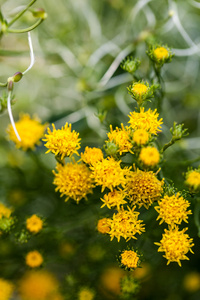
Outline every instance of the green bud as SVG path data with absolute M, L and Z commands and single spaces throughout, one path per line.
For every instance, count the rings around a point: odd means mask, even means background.
M 4 231 L 5 232 L 9 232 L 11 228 L 14 223 L 14 222 L 13 218 L 9 218 L 3 217 L 0 219 L 0 230 Z
M 15 235 L 16 239 L 17 242 L 21 244 L 27 243 L 30 237 L 30 235 L 26 230 L 22 230 L 22 231 L 18 233 Z
M 106 146 L 104 147 L 106 154 L 110 156 L 114 156 L 114 158 L 117 154 L 118 150 L 118 146 L 113 142 L 106 142 Z
M 32 10 L 31 11 L 34 17 L 38 18 L 45 19 L 47 18 L 47 14 L 44 9 L 40 8 L 36 8 Z
M 122 63 L 120 65 L 121 68 L 126 71 L 132 74 L 137 70 L 141 63 L 139 59 L 133 59 L 133 57 L 129 56 L 131 57 L 128 57 L 122 61 Z
M 13 79 L 14 78 L 10 77 L 8 79 L 8 86 L 7 84 L 8 91 L 12 91 L 14 86 Z
M 24 75 L 20 72 L 16 72 L 13 76 L 14 77 L 12 77 L 14 82 L 16 82 L 20 81 L 23 76 Z
M 184 124 L 177 124 L 175 121 L 172 128 L 170 128 L 170 131 L 172 135 L 172 140 L 177 141 L 175 140 L 179 140 L 183 137 L 187 136 L 188 134 L 187 132 L 186 134 L 187 128 L 185 129 L 183 129 Z

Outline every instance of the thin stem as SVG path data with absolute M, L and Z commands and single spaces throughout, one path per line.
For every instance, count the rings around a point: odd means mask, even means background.
M 7 82 L 5 83 L 0 83 L 0 87 L 6 87 L 7 86 Z
M 11 91 L 9 91 L 8 94 L 7 103 L 7 107 L 10 120 L 11 124 L 16 135 L 19 141 L 21 141 L 21 139 L 17 131 L 14 120 L 12 113 L 11 106 Z
M 25 9 L 18 13 L 7 25 L 9 27 L 19 19 L 29 8 L 30 7 L 38 0 L 32 0 L 25 8 Z
M 6 32 L 13 33 L 23 33 L 31 31 L 41 24 L 44 20 L 45 19 L 40 18 L 42 19 L 39 19 L 36 23 L 29 27 L 24 29 L 7 29 Z
M 32 67 L 33 66 L 35 61 L 33 49 L 32 43 L 31 36 L 30 32 L 28 32 L 28 40 L 30 51 L 30 57 L 31 61 L 29 67 L 22 73 L 23 75 L 29 71 Z
M 174 144 L 176 140 L 172 139 L 171 141 L 164 145 L 160 152 L 161 154 L 169 147 Z

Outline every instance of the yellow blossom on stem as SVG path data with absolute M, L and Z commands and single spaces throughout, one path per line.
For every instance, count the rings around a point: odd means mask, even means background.
M 150 137 L 150 135 L 146 130 L 142 129 L 138 129 L 134 131 L 133 136 L 133 141 L 138 145 L 144 145 L 149 141 Z
M 102 192 L 107 188 L 109 188 L 112 192 L 115 187 L 116 187 L 120 185 L 123 187 L 124 186 L 126 181 L 125 176 L 127 172 L 127 169 L 122 169 L 120 165 L 121 161 L 116 161 L 113 157 L 109 157 L 98 162 L 89 168 L 92 170 L 92 175 L 91 175 L 97 185 L 101 185 L 102 187 Z
M 11 209 L 7 207 L 2 203 L 0 203 L 0 219 L 3 217 L 9 218 L 12 212 L 12 209 Z
M 132 204 L 133 205 L 137 204 L 139 207 L 143 206 L 148 209 L 151 204 L 155 201 L 159 199 L 163 190 L 164 178 L 161 182 L 157 179 L 156 174 L 151 171 L 142 171 L 138 169 L 135 171 L 129 171 L 129 173 L 127 176 L 127 180 L 125 189 L 127 194 L 127 197 Z
M 160 225 L 164 222 L 168 224 L 168 225 L 181 224 L 182 221 L 187 222 L 188 216 L 190 214 L 192 214 L 191 210 L 186 211 L 188 210 L 187 209 L 190 205 L 190 203 L 181 196 L 180 197 L 180 192 L 175 195 L 170 196 L 166 195 L 161 199 L 158 202 L 158 206 L 155 206 L 155 210 L 159 213 L 159 215 L 156 220 L 160 219 Z
M 29 218 L 26 220 L 26 227 L 30 232 L 35 234 L 42 230 L 43 226 L 43 221 L 38 216 L 34 214 L 35 215 L 33 215 Z
M 159 60 L 164 61 L 170 56 L 168 55 L 170 55 L 168 50 L 164 47 L 157 47 L 153 52 L 153 54 L 156 60 L 161 61 Z
M 42 125 L 39 119 L 35 117 L 32 120 L 29 114 L 21 114 L 20 117 L 19 121 L 15 123 L 17 131 L 19 135 L 21 140 L 18 139 L 11 124 L 8 126 L 7 130 L 9 137 L 9 139 L 13 141 L 15 144 L 17 148 L 22 148 L 22 150 L 26 151 L 30 149 L 34 149 L 36 145 L 40 144 L 40 139 L 44 136 L 44 132 L 46 128 L 46 125 Z
M 133 270 L 131 269 L 136 269 L 138 266 L 140 262 L 139 257 L 137 253 L 138 252 L 136 252 L 132 250 L 125 250 L 121 253 L 120 257 L 121 255 L 121 262 L 122 266 L 125 266 L 123 267 Z
M 43 258 L 41 254 L 38 251 L 34 250 L 36 251 L 27 252 L 29 253 L 27 254 L 25 259 L 26 261 L 26 265 L 27 265 L 32 268 L 39 267 L 43 262 Z
M 123 206 L 118 212 L 118 213 L 113 215 L 112 219 L 110 221 L 110 229 L 109 234 L 111 238 L 111 242 L 115 236 L 116 237 L 119 243 L 121 237 L 123 237 L 128 242 L 131 238 L 136 239 L 135 235 L 138 233 L 139 234 L 143 234 L 141 233 L 145 231 L 144 226 L 144 224 L 141 224 L 143 220 L 139 220 L 138 217 L 140 213 L 135 211 L 135 207 L 134 206 L 131 210 L 128 206 L 128 210 L 124 210 Z
M 167 260 L 167 265 L 171 262 L 177 262 L 181 267 L 181 260 L 189 260 L 189 259 L 186 255 L 189 251 L 192 253 L 191 247 L 195 244 L 193 244 L 193 239 L 189 238 L 189 234 L 185 234 L 186 228 L 180 231 L 179 230 L 178 226 L 175 225 L 174 227 L 170 227 L 169 230 L 165 229 L 165 233 L 162 236 L 160 243 L 154 243 L 159 246 L 158 252 L 165 252 L 165 255 L 163 255 L 168 261 Z
M 143 83 L 137 83 L 133 85 L 132 88 L 132 92 L 140 96 L 141 96 L 147 93 L 148 89 L 148 86 Z
M 157 135 L 157 133 L 161 131 L 161 129 L 162 119 L 158 120 L 159 113 L 158 115 L 156 108 L 153 112 L 150 108 L 148 111 L 144 111 L 144 107 L 142 107 L 141 109 L 140 107 L 140 112 L 131 112 L 129 118 L 130 118 L 129 123 L 130 123 L 130 127 L 135 130 L 140 129 L 141 129 L 145 130 L 151 134 Z
M 58 282 L 54 276 L 49 272 L 42 270 L 35 271 L 34 269 L 34 271 L 30 271 L 26 273 L 19 283 L 19 293 L 21 297 L 20 299 L 25 300 L 49 300 L 53 297 L 58 294 L 58 290 L 59 286 Z
M 7 280 L 6 280 L 2 278 L 0 278 L 0 299 L 5 300 L 10 300 L 11 297 L 14 289 L 14 285 Z
M 78 294 L 78 300 L 93 300 L 95 295 L 94 292 L 89 288 L 85 287 L 81 289 Z
M 124 200 L 124 199 L 126 195 L 125 194 L 122 190 L 118 190 L 114 189 L 114 190 L 110 192 L 107 194 L 105 194 L 103 198 L 100 199 L 105 203 L 101 206 L 101 208 L 105 206 L 107 206 L 110 210 L 113 207 L 117 207 L 118 211 L 120 208 L 120 206 L 128 202 Z
M 198 170 L 191 170 L 186 173 L 186 179 L 185 184 L 189 186 L 191 189 L 196 190 L 200 188 L 200 170 L 196 169 Z
M 130 141 L 130 129 L 129 131 L 127 126 L 127 128 L 124 128 L 123 124 L 121 124 L 121 128 L 116 127 L 116 128 L 114 131 L 111 124 L 110 127 L 110 132 L 106 135 L 108 135 L 109 142 L 113 142 L 118 146 L 118 150 L 117 150 L 119 153 L 121 155 L 126 152 L 132 152 L 131 150 L 133 146 L 132 145 Z
M 103 153 L 101 149 L 93 147 L 94 148 L 91 148 L 87 146 L 85 149 L 84 153 L 81 153 L 81 160 L 85 163 L 89 165 L 92 165 L 98 161 L 101 161 L 103 158 Z
M 145 165 L 148 167 L 153 167 L 157 165 L 159 163 L 160 157 L 159 151 L 154 147 L 149 147 L 151 146 L 142 148 L 139 156 L 139 160 Z
M 103 233 L 101 234 L 105 234 L 109 233 L 110 229 L 110 224 L 109 226 L 110 222 L 110 219 L 108 218 L 103 218 L 98 220 L 97 228 L 98 232 Z
M 65 126 L 60 129 L 56 129 L 54 124 L 52 124 L 53 130 L 52 132 L 49 127 L 47 130 L 48 134 L 45 134 L 45 139 L 42 140 L 46 142 L 45 147 L 49 149 L 46 153 L 52 152 L 53 153 L 57 156 L 61 156 L 61 160 L 65 158 L 66 157 L 71 157 L 75 152 L 78 156 L 79 155 L 77 151 L 80 147 L 80 138 L 78 138 L 79 134 L 73 130 L 72 132 L 71 129 L 71 124 L 66 123 Z
M 79 164 L 75 162 L 70 162 L 72 163 L 68 163 L 65 165 L 57 164 L 56 168 L 58 172 L 57 174 L 54 170 L 53 173 L 55 177 L 53 183 L 57 186 L 55 191 L 59 191 L 61 193 L 61 197 L 66 196 L 65 202 L 66 201 L 70 198 L 71 198 L 77 202 L 77 203 L 83 198 L 87 199 L 87 195 L 88 193 L 92 193 L 92 189 L 94 186 L 93 181 L 91 177 L 91 172 L 87 166 L 85 164 L 81 163 Z

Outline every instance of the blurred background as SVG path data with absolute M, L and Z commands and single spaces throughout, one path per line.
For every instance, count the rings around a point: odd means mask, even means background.
M 40 26 L 31 32 L 32 41 L 36 60 L 33 67 L 20 82 L 15 84 L 13 114 L 16 122 L 21 112 L 37 115 L 44 123 L 53 124 L 59 129 L 67 122 L 72 123 L 72 128 L 80 133 L 82 150 L 87 146 L 102 147 L 111 123 L 113 127 L 128 123 L 128 115 L 137 106 L 127 91 L 127 86 L 132 83 L 132 77 L 120 68 L 121 61 L 129 55 L 141 59 L 140 76 L 145 80 L 150 68 L 146 44 L 147 37 L 155 39 L 161 44 L 169 46 L 175 55 L 170 64 L 164 65 L 162 71 L 164 94 L 162 109 L 159 116 L 163 118 L 163 131 L 159 139 L 160 147 L 172 138 L 169 129 L 175 121 L 186 126 L 189 136 L 166 151 L 163 167 L 164 177 L 169 178 L 179 190 L 183 190 L 184 174 L 189 166 L 198 167 L 200 151 L 200 87 L 199 83 L 200 67 L 200 38 L 199 34 L 200 20 L 200 2 L 192 0 L 163 1 L 139 0 L 104 0 L 100 1 L 84 0 L 61 0 L 51 1 L 37 0 L 33 7 L 43 7 L 49 16 Z M 98 218 L 105 216 L 106 210 L 101 209 L 100 190 L 78 205 L 66 202 L 54 191 L 52 170 L 56 164 L 53 154 L 45 155 L 46 150 L 42 145 L 33 153 L 28 154 L 16 149 L 13 143 L 7 140 L 6 129 L 10 122 L 6 109 L 0 116 L 0 200 L 15 207 L 16 215 L 20 221 L 30 214 L 37 213 L 45 218 L 48 225 L 39 238 L 34 238 L 28 243 L 18 244 L 14 251 L 12 239 L 0 239 L 0 276 L 15 280 L 25 272 L 24 255 L 33 246 L 43 249 L 46 256 L 46 266 L 56 274 L 62 282 L 64 299 L 76 299 L 76 287 L 91 286 L 96 292 L 96 299 L 119 299 L 119 280 L 114 287 L 107 282 L 115 282 L 113 278 L 119 278 L 124 275 L 119 272 L 115 257 L 119 250 L 127 245 L 123 241 L 118 243 L 96 233 L 95 229 Z M 195 255 L 190 255 L 190 261 L 184 261 L 182 268 L 173 263 L 166 267 L 166 262 L 153 243 L 158 240 L 163 228 L 153 232 L 143 240 L 137 242 L 145 256 L 144 274 L 136 274 L 142 281 L 138 299 L 195 300 L 200 299 L 200 261 L 198 232 L 191 215 L 189 223 L 190 233 L 195 243 L 194 249 Z M 27 34 L 14 34 L 10 33 L 3 36 L 0 42 L 0 81 L 4 82 L 17 71 L 23 72 L 30 62 Z M 3 15 L 8 20 L 20 10 L 29 1 L 0 0 Z M 14 24 L 12 28 L 24 28 L 35 22 L 31 13 L 27 12 L 19 21 Z M 102 124 L 96 115 L 106 113 L 106 118 Z M 0 97 L 6 97 L 6 88 L 0 88 Z M 157 226 L 154 213 L 151 226 Z M 154 102 L 148 106 L 154 107 Z M 49 231 L 52 235 L 49 240 Z

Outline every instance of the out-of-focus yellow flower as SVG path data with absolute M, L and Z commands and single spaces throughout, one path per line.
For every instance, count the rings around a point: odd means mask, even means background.
M 179 230 L 178 226 L 175 225 L 174 227 L 170 227 L 169 230 L 165 229 L 165 233 L 162 236 L 160 243 L 154 243 L 159 246 L 158 252 L 164 252 L 166 253 L 162 256 L 167 259 L 167 265 L 172 262 L 177 262 L 180 267 L 181 265 L 181 260 L 189 260 L 189 259 L 186 255 L 189 251 L 192 253 L 191 247 L 195 244 L 193 244 L 193 239 L 189 238 L 189 234 L 185 234 L 186 228 L 180 231 Z
M 78 294 L 78 300 L 93 300 L 95 295 L 95 293 L 89 288 L 85 287 L 81 289 Z
M 58 172 L 53 171 L 55 177 L 53 183 L 57 186 L 55 190 L 61 192 L 61 196 L 66 196 L 65 202 L 66 200 L 67 202 L 69 198 L 71 198 L 77 202 L 77 203 L 83 198 L 87 199 L 87 195 L 88 193 L 92 193 L 92 189 L 94 186 L 93 181 L 91 177 L 91 172 L 87 166 L 85 164 L 81 163 L 79 164 L 75 162 L 70 162 L 72 163 L 68 163 L 65 165 L 57 164 L 56 168 Z
M 164 180 L 160 181 L 157 179 L 156 174 L 151 171 L 142 171 L 138 169 L 135 171 L 130 171 L 127 177 L 127 181 L 125 189 L 127 194 L 127 197 L 130 201 L 132 205 L 133 205 L 137 204 L 139 207 L 143 206 L 148 209 L 151 204 L 155 201 L 159 199 L 163 190 L 163 188 Z
M 43 262 L 43 258 L 41 254 L 38 251 L 34 250 L 36 251 L 32 251 L 27 254 L 25 259 L 26 261 L 26 265 L 27 265 L 32 268 L 39 267 Z
M 111 293 L 113 295 L 119 295 L 121 290 L 120 283 L 121 277 L 122 279 L 125 275 L 125 271 L 124 271 L 118 267 L 107 267 L 103 272 L 100 279 L 100 288 L 104 293 L 107 292 Z
M 109 218 L 102 218 L 104 219 L 100 219 L 98 220 L 97 229 L 100 233 L 105 234 L 109 233 L 110 229 L 110 228 L 109 224 L 110 220 Z
M 150 139 L 150 135 L 146 130 L 142 129 L 138 129 L 134 131 L 133 136 L 133 141 L 138 145 L 145 145 L 148 141 Z
M 26 273 L 19 283 L 19 293 L 21 297 L 22 300 L 49 300 L 51 299 L 58 294 L 58 290 L 59 286 L 58 282 L 54 276 L 54 275 L 49 272 L 43 270 L 37 271 L 33 270 L 35 271 L 30 271 Z
M 0 219 L 3 217 L 9 218 L 12 212 L 12 209 L 11 209 L 7 207 L 2 203 L 0 203 Z
M 160 219 L 160 225 L 164 222 L 168 224 L 168 225 L 181 224 L 182 221 L 189 222 L 187 221 L 189 213 L 190 214 L 192 214 L 191 210 L 187 211 L 187 209 L 190 205 L 190 203 L 181 196 L 180 197 L 180 192 L 175 195 L 170 196 L 166 195 L 161 199 L 158 202 L 159 206 L 155 206 L 155 210 L 159 213 L 159 215 L 156 220 Z
M 17 148 L 22 148 L 22 150 L 26 151 L 30 149 L 34 149 L 36 145 L 40 144 L 40 139 L 44 136 L 44 132 L 46 127 L 46 125 L 42 125 L 40 121 L 36 116 L 32 120 L 29 114 L 21 114 L 20 117 L 19 121 L 15 123 L 17 131 L 21 139 L 21 141 L 19 141 L 17 137 L 11 124 L 8 126 L 7 130 L 10 140 L 11 140 L 15 143 Z
M 151 146 L 142 148 L 139 156 L 139 160 L 145 165 L 148 167 L 153 167 L 157 165 L 159 163 L 160 157 L 159 151 L 154 147 L 149 147 Z
M 129 118 L 130 118 L 129 123 L 130 123 L 130 127 L 135 130 L 140 129 L 141 129 L 145 130 L 151 134 L 157 135 L 157 133 L 161 131 L 161 129 L 162 119 L 158 120 L 159 113 L 158 115 L 156 108 L 153 112 L 150 108 L 148 111 L 144 111 L 144 107 L 142 107 L 141 109 L 140 107 L 140 112 L 131 112 Z
M 200 273 L 194 271 L 194 272 L 187 273 L 184 278 L 183 282 L 183 286 L 185 290 L 191 293 L 195 292 L 199 290 L 200 290 Z
M 53 130 L 52 132 L 49 127 L 47 130 L 48 134 L 45 134 L 45 139 L 42 140 L 46 142 L 45 147 L 49 148 L 48 149 L 46 153 L 52 152 L 53 153 L 57 156 L 57 155 L 61 156 L 61 159 L 64 159 L 66 157 L 71 157 L 75 152 L 78 156 L 79 155 L 77 151 L 80 147 L 80 138 L 78 138 L 79 134 L 73 130 L 72 132 L 71 129 L 71 124 L 66 123 L 65 126 L 60 129 L 56 129 L 54 124 L 52 124 Z
M 37 233 L 42 230 L 43 226 L 43 221 L 38 216 L 34 214 L 35 215 L 33 215 L 29 218 L 26 220 L 26 227 L 30 232 L 35 234 L 36 233 Z
M 103 158 L 103 153 L 101 149 L 93 147 L 94 148 L 86 147 L 84 153 L 81 153 L 81 158 L 83 162 L 89 165 L 92 165 L 98 161 L 101 161 Z
M 185 184 L 189 186 L 192 189 L 196 190 L 200 188 L 200 170 L 191 170 L 186 173 L 186 179 Z
M 10 300 L 12 294 L 14 289 L 14 285 L 8 281 L 2 278 L 0 278 L 0 299 L 3 300 Z

